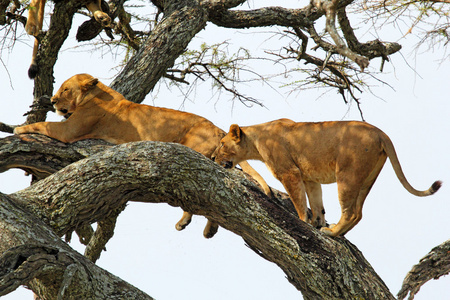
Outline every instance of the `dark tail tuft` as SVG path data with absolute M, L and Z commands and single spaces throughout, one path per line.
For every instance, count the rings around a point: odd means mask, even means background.
M 430 189 L 431 194 L 433 194 L 438 191 L 441 187 L 442 185 L 442 181 L 436 181 L 432 184 L 431 191 Z
M 34 79 L 36 76 L 38 72 L 38 67 L 36 63 L 32 63 L 29 68 L 28 71 L 28 75 L 30 79 Z

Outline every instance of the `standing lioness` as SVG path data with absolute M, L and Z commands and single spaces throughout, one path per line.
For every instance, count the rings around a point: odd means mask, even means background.
M 367 123 L 354 121 L 344 122 L 296 123 L 287 119 L 282 119 L 262 124 L 245 127 L 231 125 L 229 133 L 221 140 L 221 144 L 213 155 L 218 163 L 225 167 L 230 168 L 242 161 L 254 159 L 263 161 L 277 179 L 281 181 L 288 193 L 301 220 L 311 222 L 314 226 L 322 227 L 322 231 L 331 236 L 343 235 L 354 227 L 362 219 L 362 209 L 364 201 L 388 157 L 402 185 L 411 193 L 417 196 L 427 196 L 436 192 L 441 187 L 441 181 L 436 181 L 427 191 L 418 191 L 409 184 L 403 173 L 392 143 L 388 136 L 377 128 Z M 322 198 L 321 184 L 337 182 L 339 200 L 342 212 L 340 220 L 336 225 L 326 228 Z M 313 220 L 307 220 L 307 208 L 306 199 L 308 195 Z
M 57 113 L 68 118 L 65 122 L 40 122 L 15 128 L 14 134 L 31 133 L 40 133 L 67 143 L 73 142 L 85 139 L 101 139 L 116 144 L 138 141 L 156 141 L 180 143 L 210 158 L 222 138 L 226 133 L 208 120 L 195 114 L 169 109 L 134 103 L 125 99 L 121 94 L 101 83 L 98 79 L 86 74 L 79 74 L 70 78 L 63 83 L 51 100 Z M 266 194 L 270 194 L 270 189 L 260 175 L 246 162 L 241 162 L 240 166 L 260 183 Z M 177 230 L 181 230 L 188 225 L 193 215 L 185 211 L 182 218 L 176 225 Z M 209 221 L 204 231 L 204 236 L 210 239 L 217 231 L 218 225 Z

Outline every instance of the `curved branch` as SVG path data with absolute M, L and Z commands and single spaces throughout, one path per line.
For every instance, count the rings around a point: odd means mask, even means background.
M 59 238 L 55 234 L 50 227 L 15 203 L 18 199 L 0 193 L 0 257 L 0 295 L 8 294 L 20 285 L 28 285 L 40 299 L 128 299 L 151 300 L 152 298 L 128 283 L 100 268 L 83 256 L 71 248 Z
M 450 274 L 450 240 L 447 241 L 434 248 L 424 257 L 420 260 L 421 261 L 410 270 L 403 282 L 402 287 L 398 294 L 398 299 L 404 299 L 409 295 L 409 300 L 414 299 L 415 294 L 417 294 L 422 286 L 431 279 L 437 279 L 444 275 Z
M 189 148 L 176 144 L 153 142 L 137 142 L 113 147 L 75 163 L 21 191 L 11 195 L 17 204 L 24 207 L 53 228 L 59 236 L 81 225 L 105 219 L 116 209 L 128 201 L 136 201 L 150 203 L 167 203 L 172 206 L 179 206 L 185 211 L 206 216 L 223 227 L 241 236 L 258 254 L 275 263 L 285 272 L 290 282 L 302 292 L 305 299 L 347 299 L 355 297 L 393 299 L 388 289 L 356 248 L 343 238 L 331 239 L 301 221 L 276 200 L 271 200 L 257 187 L 243 177 L 240 172 L 229 172 Z
M 345 8 L 337 10 L 337 15 L 339 24 L 346 40 L 348 46 L 351 50 L 356 52 L 370 59 L 377 57 L 382 57 L 384 60 L 389 61 L 388 56 L 397 52 L 401 50 L 401 45 L 397 43 L 393 42 L 388 42 L 384 43 L 378 40 L 370 41 L 366 43 L 360 43 L 356 37 L 353 29 L 349 21 L 346 13 Z

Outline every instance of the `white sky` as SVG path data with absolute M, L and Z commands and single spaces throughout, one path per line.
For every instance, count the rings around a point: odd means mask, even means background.
M 386 63 L 382 79 L 396 90 L 372 81 L 377 98 L 368 93 L 360 95 L 365 119 L 387 133 L 393 141 L 406 176 L 410 183 L 418 189 L 427 189 L 437 178 L 444 181 L 444 187 L 433 197 L 419 198 L 407 193 L 396 177 L 388 161 L 365 202 L 363 219 L 346 237 L 359 248 L 391 290 L 396 295 L 407 272 L 434 247 L 449 238 L 450 216 L 449 189 L 450 143 L 448 138 L 450 107 L 448 100 L 450 70 L 450 61 L 440 61 L 444 54 L 438 48 L 431 52 L 424 48 L 417 55 L 411 51 L 416 40 L 413 35 L 399 42 L 404 46 L 402 52 L 391 57 L 392 63 Z M 245 246 L 241 238 L 221 228 L 212 240 L 203 239 L 202 232 L 207 220 L 197 216 L 186 230 L 177 233 L 174 226 L 181 215 L 181 209 L 164 205 L 131 203 L 119 218 L 115 234 L 98 262 L 100 266 L 143 290 L 156 299 L 280 299 L 301 299 L 301 294 L 286 280 L 283 272 L 275 265 L 262 259 Z M 227 93 L 211 98 L 210 85 L 206 83 L 197 87 L 197 93 L 186 102 L 176 88 L 169 92 L 164 85 L 147 97 L 145 104 L 181 109 L 204 116 L 226 131 L 231 123 L 250 125 L 284 117 L 299 121 L 349 120 L 360 118 L 356 105 L 346 106 L 339 95 L 333 91 L 324 95 L 317 89 L 288 95 L 287 89 L 274 85 L 278 92 L 258 83 L 249 84 L 242 91 L 264 103 L 265 108 L 256 107 L 247 108 L 239 103 L 232 103 Z M 11 53 L 1 52 L 0 81 L 0 121 L 11 124 L 18 124 L 24 121 L 23 113 L 27 111 L 32 99 L 33 82 L 26 77 L 33 39 L 24 36 L 23 43 L 17 43 Z M 121 56 L 114 58 L 108 53 L 88 53 L 73 49 L 76 30 L 73 30 L 58 59 L 55 69 L 55 90 L 69 77 L 78 73 L 88 73 L 98 77 L 104 84 L 109 84 L 116 73 L 112 68 L 120 62 Z M 192 43 L 193 47 L 203 42 L 210 44 L 227 39 L 233 44 L 261 51 L 279 41 L 276 39 L 263 43 L 267 37 L 261 34 L 250 34 L 208 26 Z M 446 299 L 450 298 L 449 277 L 425 284 L 415 299 Z M 26 187 L 30 181 L 22 172 L 16 170 L 0 174 L 0 192 L 10 193 Z M 324 186 L 324 202 L 329 223 L 337 222 L 340 215 L 335 184 Z M 256 163 L 256 167 L 272 186 L 282 190 L 281 184 L 272 177 L 262 164 Z M 21 288 L 1 299 L 31 299 L 31 293 Z M 400 38 L 397 30 L 388 30 L 380 36 L 385 40 L 394 41 Z M 372 60 L 370 71 L 378 70 L 380 61 Z M 84 251 L 74 237 L 71 245 L 80 252 Z M 60 120 L 55 114 L 49 113 L 49 120 Z M 80 18 L 72 27 L 76 28 L 85 18 Z M 362 40 L 374 39 L 372 35 L 367 34 Z

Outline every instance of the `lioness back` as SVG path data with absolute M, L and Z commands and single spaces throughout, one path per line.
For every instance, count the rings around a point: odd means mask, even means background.
M 150 140 L 179 143 L 191 148 L 203 154 L 209 158 L 219 143 L 220 139 L 225 135 L 225 132 L 216 126 L 210 121 L 205 118 L 192 113 L 184 112 L 166 108 L 155 107 L 147 105 L 134 103 L 124 100 L 128 102 L 117 110 L 123 119 L 127 119 L 137 132 L 136 140 Z M 129 106 L 125 110 L 123 106 Z

